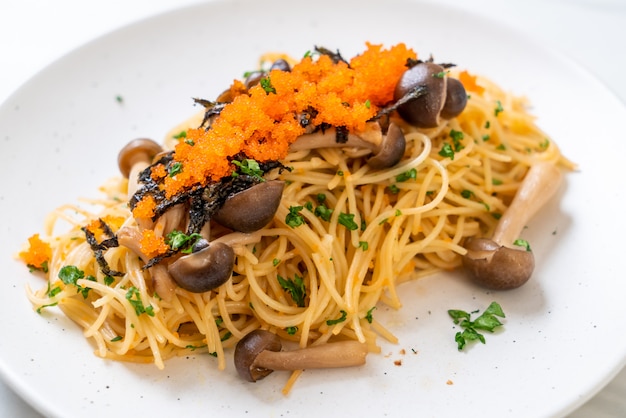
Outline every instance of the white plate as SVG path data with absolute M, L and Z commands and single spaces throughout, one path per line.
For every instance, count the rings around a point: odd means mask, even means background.
M 626 149 L 622 138 L 626 110 L 606 89 L 570 62 L 494 22 L 430 4 L 395 1 L 335 1 L 295 2 L 267 0 L 211 3 L 171 13 L 117 31 L 60 59 L 24 86 L 0 107 L 0 163 L 3 173 L 0 189 L 0 267 L 3 274 L 0 295 L 0 370 L 10 386 L 46 416 L 189 416 L 200 413 L 224 416 L 295 416 L 311 413 L 341 416 L 424 416 L 561 416 L 576 408 L 598 391 L 625 364 L 626 333 L 622 332 L 626 287 L 619 260 L 626 226 L 619 203 L 624 201 L 623 181 L 614 174 Z M 542 126 L 581 169 L 568 175 L 560 194 L 526 231 L 539 263 L 532 281 L 518 291 L 489 292 L 469 284 L 461 274 L 444 274 L 402 286 L 404 308 L 397 313 L 380 309 L 376 314 L 401 338 L 398 345 L 383 344 L 383 356 L 369 355 L 367 366 L 359 369 L 305 372 L 287 398 L 279 392 L 287 376 L 278 372 L 256 385 L 239 381 L 230 362 L 225 372 L 216 371 L 214 357 L 196 356 L 169 361 L 164 372 L 152 366 L 105 361 L 95 357 L 77 326 L 52 310 L 40 316 L 33 312 L 24 294 L 24 284 L 42 285 L 12 258 L 22 242 L 40 228 L 48 210 L 82 196 L 97 196 L 97 186 L 117 173 L 116 154 L 131 137 L 146 136 L 160 139 L 168 129 L 198 109 L 191 106 L 191 97 L 215 97 L 232 79 L 255 66 L 260 53 L 281 50 L 297 56 L 317 45 L 340 49 L 346 58 L 363 49 L 365 41 L 390 45 L 403 41 L 423 56 L 434 55 L 438 61 L 453 62 L 487 76 L 516 93 L 529 96 Z M 493 300 L 500 302 L 508 316 L 503 331 L 487 336 L 487 343 L 458 353 L 447 309 L 483 309 Z

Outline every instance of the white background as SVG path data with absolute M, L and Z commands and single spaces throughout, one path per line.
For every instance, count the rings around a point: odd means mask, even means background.
M 183 6 L 199 3 L 199 0 L 99 0 L 91 1 L 69 0 L 0 0 L 0 104 L 30 78 L 53 61 L 91 40 L 118 28 L 145 18 Z M 443 0 L 438 2 L 469 10 L 503 22 L 563 54 L 590 72 L 626 104 L 626 0 L 512 0 L 506 1 L 478 0 Z M 575 418 L 590 417 L 626 417 L 626 370 L 622 372 L 591 400 L 570 416 Z M 41 417 L 26 404 L 7 386 L 0 381 L 0 417 Z M 626 133 L 615 133 L 623 137 Z

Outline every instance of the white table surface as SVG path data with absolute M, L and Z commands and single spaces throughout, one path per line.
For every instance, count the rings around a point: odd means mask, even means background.
M 91 40 L 135 21 L 184 6 L 202 2 L 198 0 L 12 0 L 0 0 L 0 104 L 34 75 L 56 59 Z M 505 1 L 483 0 L 442 0 L 438 2 L 466 9 L 503 22 L 565 55 L 589 71 L 626 104 L 626 0 L 513 0 Z M 622 370 L 606 387 L 570 416 L 574 418 L 592 417 L 597 418 L 626 417 L 626 370 Z M 0 381 L 0 417 L 42 417 L 24 402 L 4 383 Z

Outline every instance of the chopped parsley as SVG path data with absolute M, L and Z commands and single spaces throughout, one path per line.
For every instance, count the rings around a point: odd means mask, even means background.
M 463 330 L 456 333 L 455 340 L 457 343 L 458 350 L 462 350 L 467 342 L 478 340 L 485 345 L 485 338 L 478 330 L 493 332 L 495 328 L 503 325 L 497 317 L 505 318 L 505 315 L 500 305 L 493 301 L 482 314 L 472 321 L 470 316 L 478 311 L 469 313 L 461 310 L 448 310 L 448 314 L 453 320 L 454 324 L 460 325 Z
M 187 133 L 184 129 L 183 131 L 181 131 L 177 134 L 173 135 L 174 140 L 175 139 L 180 139 L 185 138 L 187 137 Z
M 280 265 L 281 260 L 277 258 L 274 258 L 272 262 L 273 266 L 276 267 L 279 263 Z
M 168 234 L 167 234 L 165 242 L 174 251 L 181 250 L 182 253 L 189 254 L 192 252 L 193 245 L 199 240 L 203 237 L 198 233 L 193 233 L 189 235 L 177 230 L 174 230 Z
M 358 249 L 359 248 L 360 248 L 364 251 L 367 251 L 369 247 L 369 245 L 367 241 L 359 241 Z
M 240 173 L 248 175 L 257 179 L 261 181 L 266 181 L 263 177 L 264 173 L 261 169 L 259 164 L 256 160 L 252 159 L 243 159 L 242 161 L 234 160 L 231 162 L 238 167 Z M 236 171 L 231 174 L 234 178 L 240 174 Z
M 365 317 L 366 321 L 371 324 L 373 321 L 373 316 L 372 314 L 374 309 L 376 309 L 376 306 L 374 306 L 368 310 Z
M 273 86 L 269 77 L 265 77 L 260 79 L 260 84 L 263 89 L 268 95 L 271 93 L 276 94 L 276 90 Z
M 303 278 L 296 274 L 293 279 L 286 279 L 277 274 L 278 281 L 281 286 L 291 297 L 298 307 L 305 307 L 306 289 L 304 283 Z
M 338 217 L 338 223 L 344 226 L 348 229 L 352 231 L 359 229 L 359 225 L 354 221 L 354 214 L 349 214 L 341 212 Z
M 472 191 L 465 189 L 460 192 L 461 196 L 467 199 L 471 198 L 474 194 Z
M 443 157 L 446 158 L 446 157 L 451 159 L 452 161 L 454 158 L 455 152 L 451 144 L 447 143 L 444 143 L 441 149 L 438 154 Z
M 289 206 L 289 212 L 286 216 L 285 223 L 292 228 L 295 228 L 304 224 L 304 219 L 300 212 L 303 208 L 303 206 Z
M 132 285 L 127 292 L 125 296 L 126 298 L 133 307 L 137 315 L 141 315 L 141 314 L 145 313 L 150 316 L 154 316 L 154 309 L 151 305 L 145 306 L 142 301 L 139 289 Z
M 183 166 L 184 165 L 180 162 L 174 162 L 169 168 L 168 173 L 169 177 L 173 177 L 182 172 Z
M 494 110 L 494 116 L 496 116 L 497 117 L 500 113 L 504 111 L 502 104 L 500 100 L 497 100 L 496 102 L 496 106 Z
M 403 182 L 407 181 L 411 179 L 416 179 L 417 171 L 415 168 L 413 168 L 396 176 L 396 181 L 399 182 Z
M 297 333 L 298 329 L 298 327 L 296 326 L 291 326 L 286 328 L 285 327 L 285 331 L 290 335 L 295 335 Z
M 525 248 L 526 251 L 531 252 L 531 248 L 529 243 L 526 240 L 522 239 L 516 239 L 513 243 L 513 245 L 519 246 Z
M 86 277 L 83 271 L 72 265 L 68 265 L 61 268 L 58 274 L 60 280 L 67 285 L 73 285 L 77 287 L 77 292 L 80 292 L 84 298 L 87 298 L 89 292 L 91 288 L 81 286 L 76 283 L 80 279 L 85 279 L 91 281 L 96 281 L 95 277 L 90 275 Z
M 330 326 L 340 323 L 346 320 L 347 316 L 347 312 L 344 310 L 340 310 L 340 312 L 341 316 L 339 318 L 335 319 L 330 319 L 326 321 L 326 324 Z
M 315 208 L 314 213 L 316 216 L 324 220 L 325 221 L 329 221 L 331 216 L 333 212 L 333 209 L 328 208 L 323 204 L 321 204 Z

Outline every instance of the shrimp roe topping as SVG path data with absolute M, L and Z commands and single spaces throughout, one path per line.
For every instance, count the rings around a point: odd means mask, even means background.
M 162 186 L 168 199 L 182 191 L 215 182 L 232 173 L 236 167 L 229 160 L 241 152 L 247 157 L 261 162 L 286 158 L 289 145 L 305 132 L 298 120 L 298 114 L 315 109 L 314 117 L 310 122 L 315 126 L 325 123 L 331 126 L 344 127 L 351 132 L 357 133 L 364 130 L 367 122 L 374 116 L 380 108 L 392 102 L 395 85 L 406 69 L 407 60 L 416 58 L 416 54 L 402 43 L 387 49 L 368 43 L 367 48 L 362 54 L 351 59 L 349 65 L 342 61 L 336 63 L 327 55 L 320 55 L 316 60 L 307 55 L 289 71 L 272 70 L 266 77 L 268 83 L 255 85 L 246 92 L 241 89 L 240 82 L 235 81 L 230 92 L 240 92 L 221 112 L 209 129 L 190 129 L 175 147 L 173 159 L 183 167 L 176 175 L 164 177 Z M 146 202 L 141 212 L 145 215 L 150 213 L 150 203 Z

